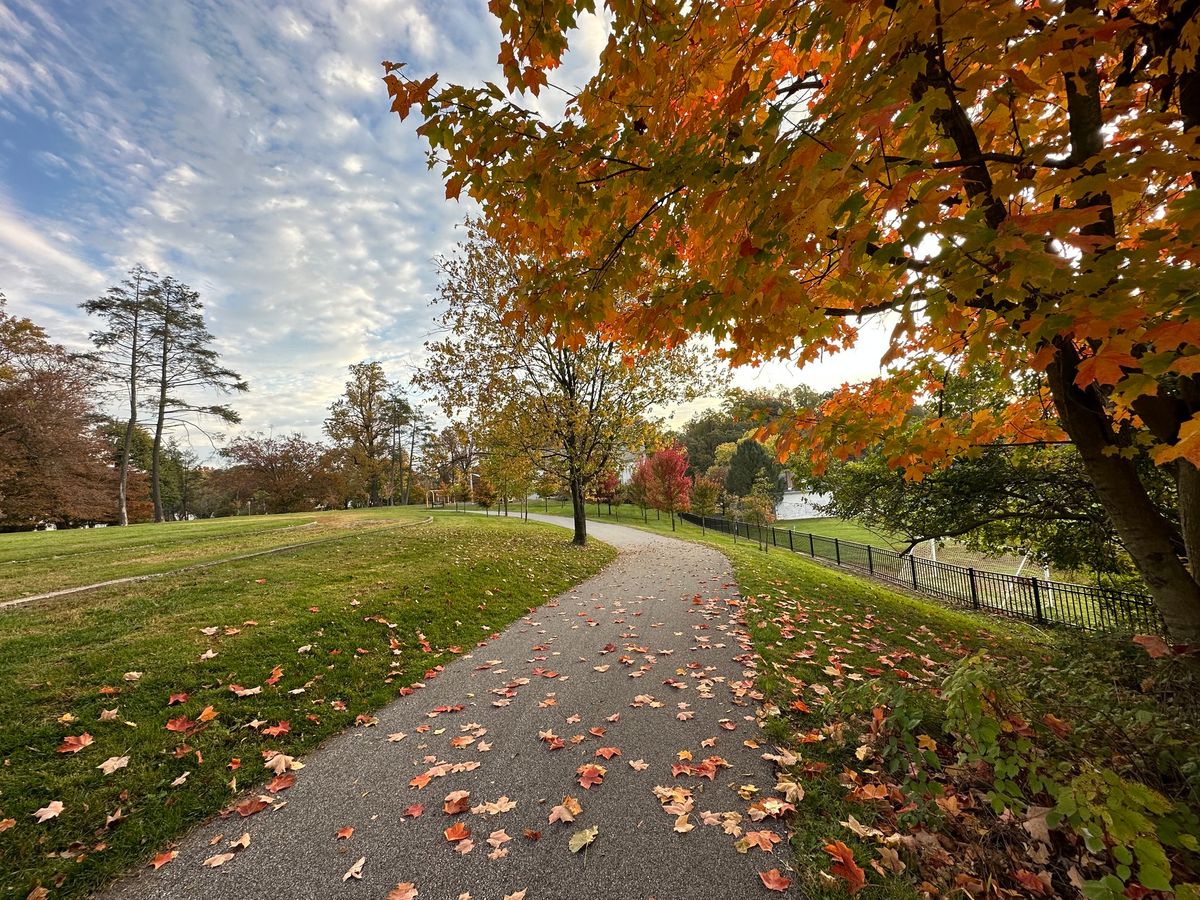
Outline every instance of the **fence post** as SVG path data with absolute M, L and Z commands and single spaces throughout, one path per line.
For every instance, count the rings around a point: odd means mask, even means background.
M 976 579 L 976 570 L 972 567 L 968 567 L 968 573 L 972 605 L 974 609 L 978 610 L 980 606 L 978 595 Z
M 1039 582 L 1037 578 L 1031 579 L 1033 597 L 1035 606 L 1035 613 L 1037 624 L 1044 624 L 1044 617 L 1039 586 Z
M 866 545 L 867 553 L 868 569 L 870 574 L 874 574 L 873 558 L 872 549 L 870 545 Z
M 778 548 L 777 532 L 776 528 L 772 525 L 771 528 L 772 544 Z
M 915 558 L 910 551 L 909 557 L 912 581 L 914 589 L 918 588 L 917 569 L 915 563 Z
M 793 530 L 789 528 L 788 530 L 789 550 L 794 553 Z
M 814 537 L 812 533 L 809 533 L 808 536 L 810 547 L 810 556 L 815 558 L 815 548 Z
M 839 540 L 835 537 L 834 539 L 836 564 L 840 566 L 841 564 L 840 549 L 840 545 Z

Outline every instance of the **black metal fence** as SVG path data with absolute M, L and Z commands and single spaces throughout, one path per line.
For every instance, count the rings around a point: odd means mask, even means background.
M 1165 634 L 1165 626 L 1149 596 L 1114 589 L 1016 576 L 922 559 L 883 548 L 793 530 L 684 513 L 680 517 L 698 526 L 828 561 L 957 605 L 1012 616 L 1044 625 L 1062 624 L 1094 631 L 1116 630 L 1139 633 Z

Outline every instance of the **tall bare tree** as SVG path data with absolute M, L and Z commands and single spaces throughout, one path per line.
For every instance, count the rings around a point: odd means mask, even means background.
M 146 340 L 154 364 L 149 377 L 151 391 L 144 406 L 155 415 L 151 462 L 151 491 L 156 523 L 164 520 L 161 483 L 161 467 L 164 433 L 168 428 L 179 427 L 202 430 L 201 421 L 210 419 L 229 424 L 241 422 L 238 413 L 226 404 L 207 404 L 194 398 L 197 393 L 222 394 L 248 391 L 248 384 L 238 373 L 221 365 L 218 352 L 211 346 L 215 338 L 207 329 L 198 292 L 168 275 L 153 286 L 147 311 L 149 318 Z
M 149 310 L 158 281 L 158 274 L 138 263 L 120 283 L 109 288 L 101 297 L 85 301 L 81 306 L 88 314 L 97 316 L 104 321 L 106 327 L 91 333 L 90 337 L 95 349 L 89 356 L 101 378 L 113 387 L 127 402 L 128 416 L 125 422 L 122 452 L 119 458 L 117 520 L 119 525 L 128 525 L 128 478 L 133 435 L 138 423 L 140 391 L 147 379 L 151 362 L 148 338 L 151 325 Z

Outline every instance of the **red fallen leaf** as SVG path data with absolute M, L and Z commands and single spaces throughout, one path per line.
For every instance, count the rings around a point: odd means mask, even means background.
M 262 729 L 261 734 L 272 737 L 277 737 L 290 732 L 290 723 L 285 720 L 281 720 L 276 726 L 272 726 Z
M 601 737 L 605 735 L 606 731 L 605 727 L 594 727 L 589 729 L 590 734 L 596 737 Z
M 266 784 L 266 789 L 272 793 L 276 793 L 294 786 L 297 777 L 291 773 L 278 775 Z
M 785 892 L 791 884 L 790 879 L 782 875 L 778 869 L 772 869 L 766 872 L 759 872 L 758 875 L 763 884 L 768 890 L 780 892 Z
M 188 700 L 189 694 L 185 692 L 180 693 L 174 693 L 169 695 L 168 706 L 185 703 Z
M 423 814 L 424 809 L 423 805 L 418 803 L 419 804 L 412 804 L 405 808 L 402 815 L 412 818 L 418 817 Z
M 245 800 L 241 803 L 237 805 L 236 810 L 241 817 L 247 817 L 257 814 L 270 805 L 268 801 L 260 797 L 256 796 Z
M 801 700 L 797 699 L 790 704 L 789 708 L 802 713 L 810 713 L 811 711 L 809 707 Z
M 66 736 L 63 741 L 56 749 L 58 753 L 77 753 L 94 742 L 93 738 L 88 732 L 84 732 L 77 736 L 71 735 Z
M 451 826 L 443 831 L 444 835 L 447 841 L 453 843 L 464 840 L 469 837 L 471 833 L 470 829 L 466 827 L 461 819 Z
M 167 850 L 155 856 L 150 864 L 156 871 L 168 863 L 175 859 L 178 855 L 178 851 L 174 850 Z
M 274 685 L 278 683 L 282 677 L 283 673 L 282 666 L 277 665 L 272 669 L 271 676 L 267 678 L 265 684 Z
M 863 888 L 865 884 L 865 872 L 856 862 L 852 852 L 849 847 L 839 840 L 824 846 L 824 851 L 831 856 L 833 863 L 830 869 L 832 873 L 846 880 L 848 891 L 852 894 Z
M 615 747 L 603 747 L 598 749 L 594 752 L 596 757 L 601 757 L 608 760 L 616 756 L 621 756 L 621 750 Z
M 353 834 L 355 830 L 353 826 L 346 826 L 339 829 L 335 834 L 335 840 L 345 840 L 350 838 Z
M 532 841 L 536 841 L 540 840 L 541 832 L 532 829 L 526 828 L 523 833 L 524 837 Z
M 228 768 L 231 770 L 236 770 L 240 768 L 241 762 L 241 758 L 232 758 L 228 764 Z
M 576 770 L 579 777 L 579 784 L 585 789 L 589 789 L 591 786 L 601 784 L 606 771 L 604 767 L 591 764 L 586 764 L 581 766 Z
M 1172 652 L 1171 648 L 1162 637 L 1154 635 L 1138 635 L 1132 638 L 1132 642 L 1142 647 L 1149 656 L 1156 659 L 1171 656 Z
M 213 706 L 209 705 L 204 708 L 199 715 L 197 721 L 203 723 L 208 722 L 215 718 L 218 714 Z
M 165 725 L 166 730 L 183 734 L 189 733 L 197 728 L 199 723 L 189 719 L 186 714 L 170 720 Z

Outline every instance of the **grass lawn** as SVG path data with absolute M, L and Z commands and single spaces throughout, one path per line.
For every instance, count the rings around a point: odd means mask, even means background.
M 809 897 L 844 896 L 845 879 L 830 878 L 832 842 L 843 841 L 864 872 L 869 897 L 915 898 L 923 881 L 948 895 L 983 896 L 991 884 L 1020 896 L 1070 896 L 1076 894 L 1072 879 L 1096 881 L 1115 872 L 1132 882 L 1152 883 L 1170 858 L 1177 884 L 1197 882 L 1200 822 L 1200 717 L 1195 670 L 1182 661 L 1155 661 L 1123 636 L 1084 636 L 1063 629 L 1046 633 L 1012 620 L 974 615 L 913 598 L 784 552 L 761 552 L 755 544 L 682 524 L 675 536 L 709 543 L 729 556 L 745 602 L 746 622 L 761 660 L 758 687 L 779 712 L 766 718 L 768 734 L 797 757 L 785 770 L 802 790 L 790 826 L 802 893 Z M 1067 817 L 1059 828 L 1043 828 L 1035 818 L 1058 801 Z M 668 520 L 630 516 L 625 508 L 620 521 L 670 534 Z M 1094 896 L 1123 896 L 1119 879 Z M 1091 851 L 1079 835 L 1091 832 Z M 1177 896 L 1200 896 L 1186 887 Z
M 791 520 L 779 520 L 774 523 L 777 528 L 789 528 L 798 533 L 807 533 L 879 547 L 895 549 L 902 548 L 907 543 L 890 535 L 869 528 L 854 521 L 837 518 L 804 518 Z
M 154 580 L 13 607 L 0 615 L 0 897 L 24 897 L 38 884 L 53 890 L 53 896 L 80 897 L 163 850 L 191 826 L 230 803 L 236 792 L 274 778 L 263 763 L 264 750 L 298 756 L 337 731 L 353 727 L 412 683 L 437 676 L 437 668 L 545 600 L 594 573 L 615 554 L 603 544 L 574 549 L 559 528 L 477 517 L 438 516 L 433 523 L 385 530 L 377 526 L 422 518 L 424 510 L 382 510 L 319 516 L 326 529 L 351 528 L 344 540 Z M 141 544 L 140 528 L 80 536 L 75 552 L 125 553 L 133 563 L 164 558 L 157 540 Z M 60 533 L 19 536 L 26 561 L 50 555 L 34 546 L 39 539 L 58 553 Z M 163 541 L 181 549 L 199 527 L 194 523 L 156 527 Z M 63 803 L 62 813 L 39 824 L 34 813 Z M 227 548 L 243 549 L 233 534 L 226 534 Z M 102 764 L 128 762 L 106 774 Z M 314 516 L 280 517 L 300 524 Z
M 135 575 L 167 571 L 194 564 L 295 543 L 318 541 L 345 534 L 350 529 L 389 527 L 397 514 L 388 508 L 284 515 L 238 517 L 163 524 L 146 523 L 127 527 L 0 534 L 0 601 Z

